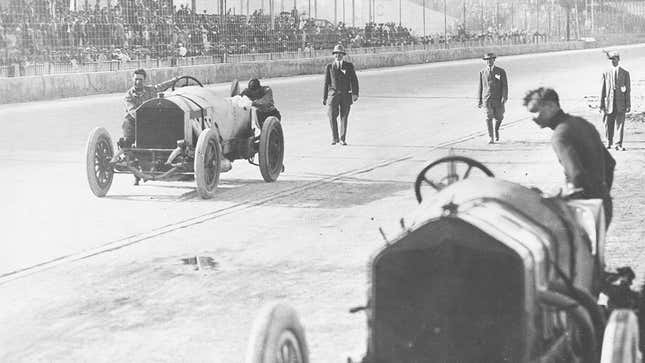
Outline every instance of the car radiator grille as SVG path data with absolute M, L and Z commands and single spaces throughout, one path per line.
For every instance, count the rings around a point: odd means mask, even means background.
M 184 114 L 180 110 L 159 108 L 148 109 L 137 111 L 136 129 L 136 148 L 143 148 L 174 149 L 177 145 L 177 140 L 184 140 Z

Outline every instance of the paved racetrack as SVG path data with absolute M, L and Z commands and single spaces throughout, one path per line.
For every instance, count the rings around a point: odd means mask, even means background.
M 121 95 L 96 96 L 39 103 L 0 106 L 0 192 L 2 231 L 0 246 L 0 325 L 11 328 L 0 334 L 0 361 L 178 361 L 240 362 L 252 316 L 264 300 L 290 298 L 301 312 L 310 332 L 313 358 L 320 362 L 341 361 L 344 351 L 363 350 L 364 316 L 346 314 L 347 308 L 365 303 L 365 266 L 371 253 L 383 242 L 377 228 L 395 221 L 415 205 L 411 185 L 417 172 L 430 160 L 446 154 L 448 146 L 479 159 L 505 178 L 552 188 L 560 181 L 561 172 L 552 154 L 534 152 L 547 149 L 548 134 L 534 126 L 521 106 L 521 97 L 528 88 L 547 84 L 559 90 L 564 108 L 573 112 L 585 107 L 584 96 L 598 96 L 601 70 L 608 64 L 600 49 L 498 58 L 497 64 L 508 71 L 510 95 L 501 145 L 486 144 L 484 120 L 474 101 L 480 59 L 358 72 L 362 95 L 350 114 L 348 146 L 331 146 L 328 122 L 321 102 L 322 76 L 268 80 L 282 114 L 286 145 L 285 172 L 275 184 L 264 183 L 257 167 L 236 160 L 230 173 L 222 174 L 219 195 L 210 201 L 197 198 L 193 182 L 151 182 L 134 187 L 130 176 L 117 175 L 107 198 L 98 199 L 90 192 L 85 175 L 85 141 L 93 127 L 106 126 L 115 140 L 119 138 L 122 114 Z M 620 47 L 624 66 L 632 72 L 632 81 L 639 80 L 636 66 L 645 61 L 645 47 Z M 214 268 L 196 272 L 181 260 L 196 255 L 212 257 Z M 509 140 L 504 137 L 513 129 L 526 140 Z M 228 86 L 218 85 L 223 95 Z

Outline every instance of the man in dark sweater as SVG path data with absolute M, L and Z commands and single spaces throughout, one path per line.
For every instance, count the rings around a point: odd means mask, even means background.
M 281 120 L 281 115 L 276 106 L 275 108 L 272 90 L 269 86 L 262 86 L 258 78 L 252 78 L 248 84 L 248 88 L 244 89 L 240 95 L 248 97 L 252 102 L 252 106 L 256 108 L 256 111 L 259 125 L 261 128 L 266 118 L 270 116 L 274 116 L 280 120 Z
M 536 114 L 533 120 L 542 128 L 547 127 L 553 130 L 551 141 L 554 150 L 564 170 L 567 184 L 563 195 L 571 198 L 594 199 L 602 199 L 605 212 L 607 227 L 610 222 L 612 214 L 612 202 L 610 191 L 612 185 L 615 161 L 607 151 L 602 142 L 599 134 L 593 125 L 584 119 L 564 113 L 560 107 L 558 95 L 554 89 L 541 87 L 528 92 L 524 98 L 524 104 L 530 112 Z

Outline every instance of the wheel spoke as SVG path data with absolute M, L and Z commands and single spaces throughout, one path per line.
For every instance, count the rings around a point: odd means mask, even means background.
M 464 179 L 468 178 L 471 171 L 473 167 L 474 166 L 469 164 L 468 167 L 468 168 L 465 173 L 463 179 Z
M 442 188 L 436 184 L 431 180 L 424 176 L 424 181 L 429 185 L 436 190 L 441 190 Z

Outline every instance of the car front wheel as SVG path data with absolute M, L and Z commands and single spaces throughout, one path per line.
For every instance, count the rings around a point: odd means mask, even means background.
M 198 194 L 204 199 L 208 199 L 213 197 L 219 182 L 221 159 L 222 150 L 219 138 L 219 134 L 216 128 L 209 128 L 202 131 L 198 138 L 195 153 L 194 168 Z
M 113 180 L 114 170 L 110 162 L 114 154 L 113 145 L 109 133 L 105 128 L 100 127 L 93 130 L 89 137 L 86 148 L 86 169 L 89 185 L 92 192 L 98 197 L 104 197 L 110 188 Z
M 280 121 L 275 116 L 270 116 L 264 121 L 261 132 L 259 147 L 259 166 L 263 179 L 267 182 L 272 182 L 276 181 L 283 170 L 284 146 L 284 141 L 283 132 Z

